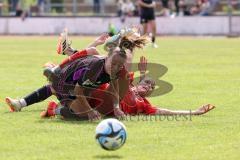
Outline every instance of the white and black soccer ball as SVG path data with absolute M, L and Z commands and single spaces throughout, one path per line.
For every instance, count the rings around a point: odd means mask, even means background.
M 108 150 L 116 150 L 123 146 L 126 140 L 127 135 L 126 130 L 126 128 L 124 124 L 118 120 L 116 119 L 110 118 L 102 121 L 97 125 L 96 130 L 96 139 L 99 144 L 103 149 Z

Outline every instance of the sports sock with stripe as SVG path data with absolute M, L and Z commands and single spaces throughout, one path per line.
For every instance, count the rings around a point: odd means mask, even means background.
M 52 95 L 52 93 L 49 85 L 45 86 L 44 86 L 35 91 L 23 98 L 25 100 L 26 104 L 26 106 L 32 105 L 32 104 L 40 102 L 46 99 Z M 24 107 L 23 105 L 22 107 Z

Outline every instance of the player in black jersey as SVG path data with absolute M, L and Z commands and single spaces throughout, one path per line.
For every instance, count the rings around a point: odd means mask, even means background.
M 148 33 L 147 32 L 147 30 L 148 24 L 151 28 L 152 36 L 152 43 L 154 48 L 156 48 L 158 47 L 156 43 L 155 44 L 156 30 L 155 11 L 155 8 L 156 4 L 154 0 L 138 0 L 138 4 L 140 8 L 140 22 L 142 25 L 144 30 L 144 34 Z

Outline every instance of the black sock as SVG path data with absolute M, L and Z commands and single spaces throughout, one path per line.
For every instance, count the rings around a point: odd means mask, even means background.
M 152 36 L 152 43 L 155 43 L 155 36 Z
M 52 95 L 52 93 L 49 85 L 45 86 L 42 86 L 44 87 L 40 88 L 37 90 L 28 95 L 29 96 L 24 97 L 25 102 L 26 100 L 27 106 L 29 105 L 33 105 L 32 104 L 40 102 L 46 99 Z

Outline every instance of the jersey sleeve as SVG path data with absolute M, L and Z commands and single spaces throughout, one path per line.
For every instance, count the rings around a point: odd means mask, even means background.
M 148 115 L 152 115 L 156 114 L 157 110 L 157 107 L 156 107 L 152 105 L 151 104 L 146 98 L 143 98 L 145 104 L 144 105 L 143 110 L 144 114 Z

